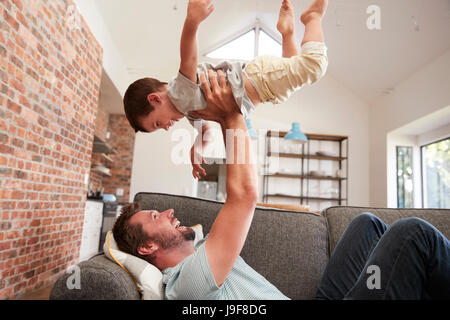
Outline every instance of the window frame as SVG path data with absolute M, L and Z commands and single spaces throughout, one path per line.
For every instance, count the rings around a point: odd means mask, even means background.
M 396 146 L 396 171 L 395 169 L 396 175 L 396 182 L 397 204 L 397 208 L 414 208 L 414 179 L 414 147 L 412 146 Z M 406 207 L 404 203 L 404 207 L 400 207 L 399 196 L 399 180 L 398 171 L 399 167 L 398 154 L 400 148 L 406 148 L 410 149 L 411 153 L 410 155 L 411 159 L 410 160 L 412 172 L 411 175 L 411 179 L 413 182 L 413 188 L 411 192 L 411 207 Z
M 425 208 L 425 195 L 424 188 L 425 190 L 424 171 L 424 165 L 423 160 L 424 162 L 423 155 L 423 148 L 424 148 L 433 144 L 437 143 L 450 139 L 450 136 L 447 136 L 447 137 L 436 140 L 426 144 L 420 146 L 420 162 L 421 186 L 421 192 L 422 204 L 422 208 Z
M 229 36 L 203 51 L 202 53 L 202 57 L 207 59 L 216 60 L 222 60 L 226 58 L 219 58 L 221 59 L 209 57 L 207 55 L 216 50 L 230 43 L 244 35 L 249 32 L 253 30 L 255 31 L 254 53 L 254 57 L 257 57 L 259 53 L 259 37 L 261 30 L 265 33 L 282 47 L 282 42 L 281 37 L 273 32 L 262 24 L 259 19 L 256 19 L 256 22 L 249 26 Z M 243 61 L 240 59 L 226 59 L 228 60 L 239 61 Z

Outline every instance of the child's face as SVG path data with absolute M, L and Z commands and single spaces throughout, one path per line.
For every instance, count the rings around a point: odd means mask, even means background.
M 158 130 L 163 129 L 167 131 L 177 122 L 182 118 L 183 118 L 183 114 L 179 113 L 168 98 L 166 94 L 162 93 L 154 94 L 149 96 L 149 101 L 150 99 L 152 105 L 155 109 L 146 116 L 140 119 L 140 125 L 146 132 L 150 133 Z

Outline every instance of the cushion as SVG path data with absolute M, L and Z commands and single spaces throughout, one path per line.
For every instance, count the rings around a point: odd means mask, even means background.
M 52 300 L 137 300 L 141 299 L 140 295 L 134 283 L 129 275 L 116 263 L 107 258 L 104 254 L 100 254 L 87 261 L 83 261 L 77 265 L 79 268 L 78 272 L 80 279 L 80 289 L 71 289 L 67 284 L 68 280 L 73 283 L 75 273 L 64 272 L 55 283 L 51 291 L 49 299 Z
M 142 259 L 119 250 L 117 244 L 111 231 L 110 230 L 107 234 L 104 246 L 104 252 L 107 257 L 116 263 L 126 271 L 130 275 L 134 282 L 138 291 L 141 295 L 141 300 L 163 300 L 164 296 L 163 275 L 160 270 L 148 262 Z M 203 229 L 201 225 L 197 225 L 191 228 L 195 231 L 195 236 L 194 245 L 203 238 Z
M 399 209 L 385 208 L 363 207 L 355 207 L 346 206 L 342 207 L 331 207 L 321 211 L 328 221 L 329 243 L 329 253 L 332 254 L 338 242 L 351 220 L 361 213 L 367 212 L 376 215 L 388 225 L 390 225 L 396 221 L 403 218 L 416 217 L 420 218 L 430 223 L 443 233 L 448 238 L 450 235 L 450 210 L 446 209 Z

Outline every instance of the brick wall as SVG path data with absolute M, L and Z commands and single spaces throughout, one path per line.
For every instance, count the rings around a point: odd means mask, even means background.
M 0 299 L 19 297 L 24 294 L 50 284 L 69 267 L 77 263 L 79 252 L 87 188 L 84 179 L 89 171 L 102 68 L 102 49 L 87 27 L 81 16 L 79 21 L 66 13 L 73 0 L 0 0 L 0 214 Z
M 118 202 L 129 202 L 129 197 L 134 150 L 135 134 L 124 115 L 117 115 L 111 114 L 109 117 L 109 123 L 108 130 L 110 133 L 110 139 L 106 142 L 118 153 L 110 156 L 114 162 L 106 164 L 111 168 L 112 177 L 104 177 L 102 182 L 105 189 L 104 192 L 107 193 L 116 194 L 116 190 L 120 188 L 124 190 L 123 196 L 116 196 Z
M 106 138 L 108 130 L 109 114 L 106 109 L 102 104 L 99 104 L 97 112 L 95 127 L 95 135 L 103 141 L 106 141 Z M 91 184 L 93 192 L 101 191 L 102 183 L 104 176 L 103 174 L 96 172 L 91 169 L 89 175 L 89 184 Z M 101 156 L 101 155 L 97 153 L 93 153 L 92 158 L 91 165 L 97 163 L 101 163 L 105 164 L 105 160 Z
M 106 141 L 106 139 L 108 128 L 109 114 L 105 107 L 100 104 L 98 108 L 96 119 L 95 130 L 95 135 L 101 139 L 102 141 Z

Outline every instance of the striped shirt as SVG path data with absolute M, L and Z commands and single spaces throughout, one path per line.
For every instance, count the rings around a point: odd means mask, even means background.
M 284 295 L 273 285 L 266 279 L 245 263 L 245 262 L 240 256 L 236 261 L 230 273 L 221 287 L 217 287 L 214 277 L 207 260 L 205 243 L 206 243 L 207 236 L 196 244 L 195 249 L 195 253 L 191 255 L 174 267 L 163 270 L 163 282 L 166 286 L 165 291 L 165 298 L 171 300 L 285 300 L 289 298 Z

